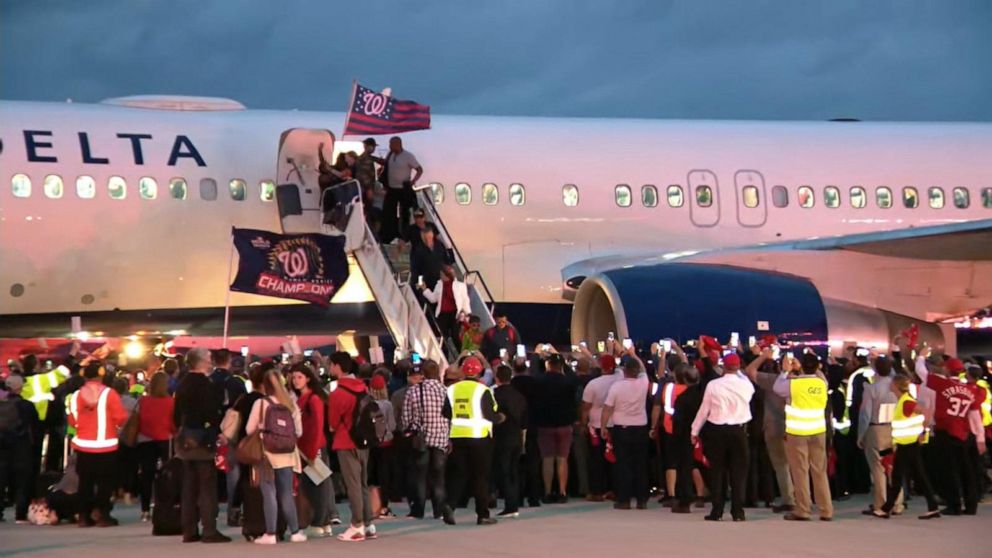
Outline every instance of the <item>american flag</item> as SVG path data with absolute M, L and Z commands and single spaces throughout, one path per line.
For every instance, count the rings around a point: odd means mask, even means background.
M 344 135 L 377 135 L 398 133 L 430 128 L 430 107 L 412 101 L 396 99 L 362 86 L 356 82 L 353 89 L 352 102 L 345 125 Z

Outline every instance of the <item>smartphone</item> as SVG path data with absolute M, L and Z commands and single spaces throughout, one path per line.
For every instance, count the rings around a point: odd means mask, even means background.
M 240 350 L 242 357 L 246 357 L 248 356 L 249 348 L 248 346 L 242 346 Z
M 518 344 L 516 347 L 516 356 L 519 357 L 526 357 L 526 353 L 525 346 L 522 344 Z
M 423 287 L 425 286 L 423 274 L 418 276 L 417 285 Z
M 628 349 L 632 348 L 633 346 L 632 340 L 630 338 L 626 338 L 622 340 L 622 345 L 625 350 Z
M 285 364 L 289 362 L 290 355 L 289 354 L 284 352 L 285 353 L 281 353 L 281 360 L 282 364 Z
M 778 345 L 774 345 L 771 347 L 772 351 L 772 357 L 774 360 L 778 360 L 780 356 L 781 350 L 779 346 Z
M 587 345 L 586 341 L 580 341 L 579 346 L 584 349 L 587 349 Z
M 140 383 L 145 381 L 145 375 L 144 373 L 139 371 L 136 375 L 136 380 L 139 384 Z
M 855 352 L 856 356 L 861 357 L 868 357 L 870 354 L 870 350 L 866 348 L 857 348 Z
M 734 347 L 736 348 L 739 344 L 739 333 L 737 332 L 732 332 L 730 338 L 730 346 Z
M 794 352 L 792 351 L 788 351 L 786 354 L 786 356 L 790 359 L 794 359 L 795 357 Z
M 748 346 L 751 347 L 756 346 L 757 342 L 756 336 L 751 335 L 753 336 L 749 336 L 748 341 Z
M 615 336 L 614 332 L 609 332 L 608 335 L 607 340 L 610 341 L 615 341 Z
M 580 346 L 572 344 L 571 347 L 572 352 L 577 352 L 579 351 L 579 347 Z
M 696 347 L 696 346 L 698 343 L 698 341 L 694 339 L 691 339 L 685 344 L 689 347 Z
M 507 357 L 507 351 L 505 348 L 501 348 L 499 353 L 502 360 L 505 360 Z
M 605 342 L 601 341 L 600 341 L 598 342 L 597 343 L 597 352 L 601 353 L 605 352 Z
M 672 350 L 672 341 L 668 339 L 664 339 L 660 341 L 660 343 L 663 348 L 664 352 L 671 352 Z
M 419 353 L 415 352 L 411 353 L 411 360 L 412 364 L 417 365 L 421 364 L 421 357 Z M 501 350 L 501 352 L 505 352 L 505 348 L 504 350 Z
M 303 355 L 308 358 L 312 356 L 313 352 L 313 349 L 303 350 Z

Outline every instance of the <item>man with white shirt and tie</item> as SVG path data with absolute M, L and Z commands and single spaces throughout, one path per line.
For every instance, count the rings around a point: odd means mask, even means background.
M 740 357 L 735 353 L 724 357 L 722 376 L 709 382 L 705 387 L 702 403 L 691 428 L 693 444 L 702 437 L 704 453 L 710 464 L 709 478 L 712 501 L 712 511 L 705 519 L 711 521 L 722 521 L 725 501 L 725 475 L 729 472 L 731 492 L 731 514 L 734 521 L 745 521 L 744 505 L 747 470 L 749 457 L 746 424 L 751 420 L 750 401 L 755 391 L 753 384 L 740 371 Z
M 885 467 L 882 462 L 883 454 L 890 453 L 893 446 L 891 422 L 898 399 L 891 390 L 892 374 L 892 363 L 888 358 L 880 357 L 874 359 L 875 376 L 872 383 L 864 387 L 864 393 L 859 414 L 859 425 L 857 445 L 864 451 L 871 476 L 873 500 L 872 506 L 861 513 L 871 515 L 874 510 L 880 510 L 885 502 L 887 495 L 887 478 Z M 893 509 L 894 516 L 901 514 L 904 507 L 901 493 Z

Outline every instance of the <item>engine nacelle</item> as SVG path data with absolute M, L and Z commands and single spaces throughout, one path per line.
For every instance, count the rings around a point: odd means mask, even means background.
M 623 268 L 597 273 L 585 278 L 576 294 L 572 316 L 571 333 L 573 343 L 604 340 L 611 331 L 618 337 L 648 342 L 668 337 L 684 342 L 704 334 L 716 336 L 725 342 L 732 332 L 738 332 L 745 341 L 748 336 L 775 333 L 780 339 L 808 345 L 828 345 L 838 354 L 847 341 L 887 350 L 890 339 L 912 324 L 920 326 L 920 339 L 936 347 L 943 347 L 943 334 L 937 325 L 878 309 L 822 298 L 813 283 L 804 278 L 771 272 L 716 265 L 679 263 Z

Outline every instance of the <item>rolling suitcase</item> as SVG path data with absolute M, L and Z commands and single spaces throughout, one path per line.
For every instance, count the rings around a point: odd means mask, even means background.
M 156 536 L 173 536 L 182 534 L 181 513 L 183 462 L 177 458 L 173 458 L 166 462 L 156 476 L 153 489 L 152 534 Z
M 242 534 L 246 540 L 251 541 L 265 534 L 266 528 L 262 495 L 260 487 L 253 484 L 252 477 L 258 474 L 254 467 L 243 466 L 242 474 L 239 481 L 239 486 L 242 496 Z M 277 522 L 277 539 L 283 540 L 286 529 L 286 525 L 281 513 Z

